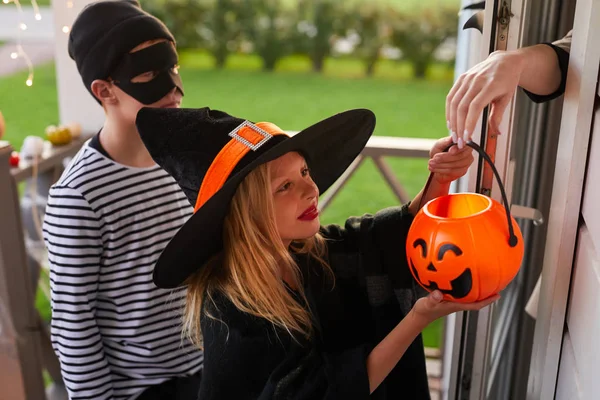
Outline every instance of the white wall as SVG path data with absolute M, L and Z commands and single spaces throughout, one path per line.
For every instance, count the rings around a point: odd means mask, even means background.
M 63 27 L 70 27 L 78 14 L 86 5 L 96 0 L 74 0 L 72 8 L 67 8 L 67 0 L 52 0 L 52 6 L 54 13 L 54 20 L 55 54 L 60 124 L 66 124 L 72 122 L 77 122 L 81 124 L 84 133 L 95 133 L 101 128 L 104 120 L 104 111 L 87 90 L 83 84 L 76 67 L 75 62 L 68 56 L 68 34 L 63 32 Z
M 594 245 L 597 250 L 600 250 L 600 208 L 597 206 L 600 202 L 600 110 L 597 106 L 594 117 L 594 124 L 592 130 L 592 136 L 590 144 L 587 171 L 586 183 L 583 196 L 582 207 L 582 214 L 590 233 Z M 600 85 L 598 88 L 597 95 L 600 96 Z
M 561 368 L 559 371 L 557 384 L 556 399 L 577 400 L 584 400 L 580 387 L 580 380 L 579 378 L 580 372 L 577 368 L 572 342 L 568 331 L 566 331 L 563 343 L 563 348 L 561 356 Z
M 579 232 L 567 313 L 567 321 L 563 342 L 556 393 L 556 400 L 584 400 L 597 398 L 600 391 L 600 381 L 598 371 L 600 364 L 600 280 L 600 212 L 598 208 L 600 197 L 600 109 L 595 113 L 582 206 L 582 222 Z
M 577 0 L 574 21 L 573 39 L 563 106 L 551 205 L 547 221 L 548 226 L 532 355 L 528 386 L 528 398 L 570 400 L 573 393 L 585 400 L 598 398 L 600 380 L 597 372 L 600 361 L 598 338 L 600 331 L 600 267 L 598 241 L 598 214 L 590 208 L 591 202 L 598 199 L 598 169 L 594 166 L 599 156 L 598 147 L 600 117 L 594 106 L 597 91 L 600 56 L 598 41 L 600 30 L 600 2 L 593 0 Z M 589 166 L 586 156 L 591 150 Z

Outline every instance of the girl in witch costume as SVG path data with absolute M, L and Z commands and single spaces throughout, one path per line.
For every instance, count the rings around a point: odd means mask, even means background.
M 451 139 L 440 139 L 432 149 L 429 168 L 435 174 L 427 197 L 420 194 L 409 204 L 346 220 L 345 226 L 319 226 L 317 199 L 347 168 L 364 147 L 375 126 L 375 117 L 369 110 L 350 110 L 328 118 L 290 137 L 272 123 L 252 123 L 209 108 L 172 110 L 143 108 L 135 121 L 143 141 L 154 160 L 176 179 L 196 211 L 166 247 L 154 269 L 154 282 L 162 289 L 188 285 L 184 325 L 185 332 L 204 350 L 204 367 L 199 399 L 430 399 L 420 332 L 435 319 L 457 311 L 479 309 L 498 299 L 498 295 L 476 304 L 458 304 L 441 301 L 441 292 L 417 300 L 416 285 L 407 265 L 404 244 L 417 204 L 447 193 L 450 182 L 465 173 L 473 158 L 469 149 L 444 151 Z

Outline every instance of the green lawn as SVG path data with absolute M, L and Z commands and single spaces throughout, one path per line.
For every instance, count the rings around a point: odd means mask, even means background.
M 378 117 L 376 135 L 438 138 L 445 135 L 444 99 L 451 85 L 452 72 L 442 65 L 432 68 L 427 81 L 410 80 L 410 69 L 407 65 L 390 62 L 381 63 L 374 78 L 363 78 L 361 64 L 354 60 L 328 60 L 324 74 L 312 74 L 307 60 L 295 56 L 281 61 L 275 74 L 260 72 L 260 60 L 249 56 L 235 56 L 230 58 L 226 70 L 214 70 L 211 66 L 211 59 L 203 53 L 184 53 L 181 58 L 182 74 L 186 95 L 183 106 L 188 107 L 211 106 L 251 120 L 269 120 L 288 130 L 299 130 L 331 114 L 351 108 L 362 107 L 372 109 Z M 43 134 L 45 126 L 57 123 L 57 93 L 53 64 L 35 68 L 36 77 L 33 87 L 25 87 L 26 74 L 22 73 L 0 79 L 0 109 L 6 118 L 7 132 L 5 139 L 11 141 L 18 148 L 27 134 Z M 396 205 L 397 201 L 371 162 L 367 162 L 356 174 L 323 215 L 322 223 L 342 223 L 346 217 L 376 211 L 387 206 Z M 389 163 L 410 194 L 415 195 L 427 178 L 426 160 L 390 159 Z M 425 333 L 425 343 L 429 346 L 438 346 L 442 324 L 431 325 Z M 48 307 L 43 298 L 38 296 L 39 306 L 47 316 Z

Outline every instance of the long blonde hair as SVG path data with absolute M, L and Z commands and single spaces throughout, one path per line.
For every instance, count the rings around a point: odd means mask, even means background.
M 278 233 L 275 221 L 269 170 L 269 164 L 263 164 L 251 172 L 240 185 L 231 202 L 230 211 L 224 222 L 223 241 L 224 245 L 223 254 L 207 263 L 195 274 L 188 279 L 187 299 L 184 314 L 183 333 L 202 349 L 202 334 L 200 324 L 200 317 L 202 310 L 208 318 L 215 318 L 209 311 L 210 307 L 205 307 L 205 303 L 211 302 L 216 293 L 221 293 L 241 311 L 265 319 L 277 327 L 286 331 L 294 338 L 302 337 L 310 338 L 313 328 L 310 312 L 295 300 L 286 288 L 280 273 L 282 268 L 290 270 L 294 288 L 295 286 L 306 305 L 300 271 L 290 252 L 308 254 L 317 260 L 323 267 L 327 276 L 333 280 L 333 273 L 326 261 L 326 241 L 319 233 L 308 239 L 293 242 L 289 249 L 285 247 Z

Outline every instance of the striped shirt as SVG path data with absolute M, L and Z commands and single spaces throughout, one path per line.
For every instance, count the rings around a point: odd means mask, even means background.
M 150 386 L 159 384 L 173 377 L 193 374 L 201 368 L 203 356 L 191 343 L 181 338 L 181 313 L 185 298 L 185 290 L 163 290 L 156 287 L 152 280 L 153 267 L 165 245 L 192 213 L 192 208 L 174 179 L 158 166 L 147 168 L 132 168 L 114 162 L 86 144 L 74 158 L 59 180 L 50 190 L 43 229 L 49 255 L 52 315 L 51 334 L 53 347 L 59 359 L 65 384 L 71 399 L 133 399 Z

